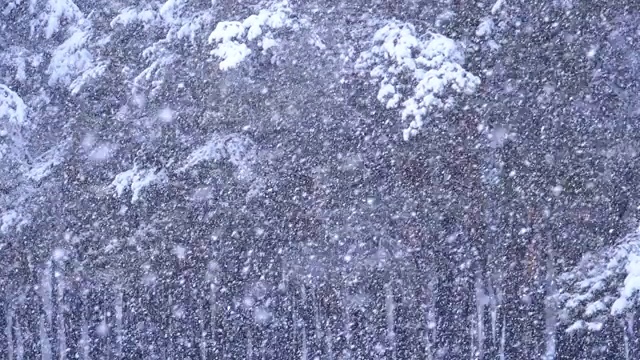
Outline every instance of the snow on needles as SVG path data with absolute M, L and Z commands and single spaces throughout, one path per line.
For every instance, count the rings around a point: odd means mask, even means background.
M 624 284 L 620 291 L 620 297 L 612 304 L 611 309 L 612 314 L 617 315 L 624 313 L 628 308 L 632 307 L 637 300 L 638 293 L 640 292 L 640 254 L 636 253 L 633 253 L 629 255 L 625 269 L 626 269 L 627 275 L 624 281 Z
M 409 118 L 413 119 L 403 133 L 405 140 L 415 135 L 422 126 L 424 116 L 433 108 L 449 108 L 453 102 L 453 97 L 448 96 L 447 90 L 451 89 L 455 92 L 469 94 L 474 92 L 481 80 L 463 68 L 464 56 L 462 49 L 454 40 L 435 33 L 428 33 L 423 36 L 417 36 L 414 25 L 394 21 L 387 24 L 375 33 L 372 40 L 373 44 L 372 48 L 362 53 L 356 63 L 356 69 L 368 74 L 379 83 L 378 100 L 390 108 L 402 107 L 402 119 Z
M 221 161 L 226 160 L 236 167 L 239 180 L 244 181 L 250 181 L 255 179 L 255 175 L 252 168 L 256 160 L 256 155 L 255 143 L 249 138 L 245 136 L 237 134 L 229 134 L 227 135 L 214 135 L 209 141 L 192 152 L 179 170 L 184 171 L 203 162 L 212 161 Z
M 74 23 L 83 19 L 83 14 L 75 3 L 71 0 L 47 0 L 44 10 L 38 18 L 31 23 L 31 28 L 43 27 L 45 37 L 48 39 L 60 30 L 62 23 Z M 32 1 L 30 5 L 30 10 L 32 13 L 36 11 L 35 7 L 36 2 Z
M 114 188 L 117 195 L 121 196 L 128 190 L 130 190 L 132 194 L 131 203 L 134 203 L 140 199 L 141 192 L 144 188 L 154 184 L 166 183 L 169 179 L 164 170 L 156 171 L 156 169 L 139 169 L 136 165 L 131 169 L 117 174 L 110 187 Z
M 220 70 L 228 70 L 236 67 L 249 56 L 252 52 L 248 45 L 243 42 L 244 40 L 251 41 L 257 41 L 262 50 L 266 51 L 277 44 L 271 31 L 274 30 L 292 26 L 291 11 L 288 1 L 284 1 L 275 4 L 269 9 L 262 10 L 257 14 L 252 15 L 242 21 L 226 21 L 218 23 L 216 27 L 209 37 L 208 42 L 216 44 L 216 48 L 210 52 L 211 54 L 221 59 L 219 66 Z
M 132 7 L 128 7 L 120 11 L 118 15 L 111 20 L 110 25 L 114 29 L 117 25 L 127 26 L 133 23 L 141 23 L 147 25 L 157 20 L 158 16 L 153 10 L 149 9 L 144 9 L 139 11 Z
M 35 159 L 32 164 L 30 164 L 29 170 L 25 173 L 25 177 L 33 181 L 38 182 L 50 175 L 54 168 L 63 163 L 64 159 L 64 153 L 68 144 L 69 143 L 63 142 L 62 144 L 49 150 Z
M 10 210 L 0 213 L 0 233 L 6 234 L 12 227 L 16 227 L 19 229 L 21 226 L 26 224 L 27 222 L 17 211 L 13 210 Z
M 54 86 L 60 84 L 64 86 L 69 86 L 73 94 L 77 94 L 86 82 L 103 74 L 106 68 L 104 63 L 96 64 L 94 57 L 88 49 L 92 45 L 90 40 L 92 36 L 92 24 L 84 15 L 76 4 L 71 0 L 47 0 L 43 1 L 30 1 L 29 12 L 33 14 L 38 14 L 30 23 L 32 37 L 42 36 L 47 39 L 51 39 L 56 33 L 64 34 L 65 41 L 52 48 L 51 59 L 47 68 L 47 73 L 49 77 L 48 86 Z M 26 80 L 24 58 L 19 66 L 18 77 Z
M 75 77 L 93 67 L 93 56 L 85 47 L 90 36 L 88 32 L 82 31 L 76 31 L 62 44 L 53 52 L 51 61 L 47 70 L 49 76 L 49 85 L 53 86 L 57 83 L 61 83 L 65 85 L 71 84 Z
M 0 84 L 0 125 L 4 124 L 5 122 L 12 125 L 24 126 L 28 124 L 27 115 L 27 108 L 24 102 L 20 96 L 5 85 Z M 7 131 L 0 127 L 0 136 L 4 136 L 3 132 Z
M 174 39 L 178 39 L 189 38 L 191 42 L 195 44 L 200 31 L 213 21 L 213 16 L 210 12 L 204 11 L 194 11 L 194 9 L 185 5 L 185 0 L 168 0 L 157 9 L 151 9 L 147 3 L 141 10 L 134 7 L 129 7 L 122 9 L 116 17 L 110 22 L 110 26 L 114 28 L 121 26 L 125 27 L 134 24 L 142 25 L 145 29 L 152 26 L 163 28 L 167 30 L 166 37 L 161 41 L 170 41 Z
M 585 256 L 574 269 L 561 275 L 559 279 L 559 283 L 563 289 L 558 296 L 564 318 L 569 319 L 576 315 L 580 319 L 569 326 L 566 331 L 571 332 L 580 330 L 597 331 L 602 327 L 597 325 L 602 323 L 608 314 L 620 315 L 634 308 L 640 301 L 640 228 L 625 237 L 615 246 L 607 250 Z

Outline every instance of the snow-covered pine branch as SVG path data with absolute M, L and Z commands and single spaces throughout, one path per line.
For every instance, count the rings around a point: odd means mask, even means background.
M 25 126 L 29 124 L 27 116 L 27 108 L 24 102 L 20 96 L 5 85 L 0 84 L 0 125 L 8 124 L 14 126 Z M 6 136 L 7 129 L 0 130 L 0 135 Z
M 150 169 L 144 169 L 134 166 L 133 168 L 116 175 L 110 186 L 110 187 L 114 189 L 118 197 L 122 196 L 127 191 L 131 191 L 131 203 L 135 203 L 140 199 L 142 190 L 147 187 L 156 184 L 162 184 L 167 182 L 168 178 L 166 173 L 164 170 Z
M 207 142 L 193 150 L 178 170 L 180 173 L 186 171 L 200 164 L 210 162 L 227 162 L 234 166 L 236 179 L 241 182 L 249 185 L 249 189 L 246 195 L 247 198 L 251 198 L 261 193 L 264 189 L 266 183 L 266 179 L 259 175 L 256 169 L 259 155 L 257 147 L 254 141 L 246 135 L 235 133 L 229 134 L 213 134 Z
M 134 95 L 138 94 L 139 89 L 146 89 L 146 84 L 151 83 L 152 87 L 149 94 L 152 98 L 160 91 L 161 87 L 164 83 L 164 76 L 166 75 L 166 71 L 174 62 L 178 60 L 179 56 L 168 49 L 166 45 L 166 41 L 161 41 L 153 44 L 142 52 L 142 56 L 150 62 L 148 66 L 133 79 L 133 86 L 132 91 Z
M 177 171 L 184 172 L 202 163 L 211 162 L 227 162 L 234 166 L 238 181 L 251 184 L 250 192 L 257 192 L 264 180 L 257 176 L 254 169 L 257 159 L 257 151 L 255 143 L 248 137 L 241 134 L 215 134 L 204 144 L 196 148 L 191 152 Z M 169 177 L 166 169 L 145 168 L 135 165 L 130 169 L 117 174 L 109 186 L 119 198 L 130 191 L 132 196 L 131 203 L 137 202 L 141 197 L 143 190 L 149 186 L 168 183 Z
M 253 167 L 255 164 L 257 155 L 256 144 L 249 138 L 241 134 L 234 133 L 225 135 L 215 134 L 204 144 L 193 151 L 188 157 L 179 171 L 185 171 L 201 163 L 211 161 L 229 161 L 237 170 L 237 175 L 239 180 L 244 181 L 250 181 L 255 179 Z
M 27 106 L 19 95 L 3 84 L 0 84 L 0 187 L 3 192 L 11 190 L 17 186 L 16 179 L 24 164 L 24 161 L 28 158 L 23 137 L 23 130 L 32 126 L 27 115 Z M 0 233 L 4 233 L 8 232 L 10 228 L 19 227 L 27 221 L 21 212 L 15 209 L 8 209 L 8 206 L 15 207 L 18 202 L 13 196 L 10 197 L 5 194 L 1 199 L 2 208 L 0 214 Z M 22 197 L 26 194 L 20 194 Z
M 5 234 L 9 232 L 12 228 L 18 229 L 18 230 L 29 222 L 27 218 L 26 218 L 16 210 L 11 209 L 0 213 L 0 233 Z
M 188 39 L 192 44 L 196 44 L 199 38 L 205 39 L 204 30 L 215 20 L 210 8 L 202 9 L 194 9 L 193 6 L 187 6 L 187 0 L 167 0 L 158 10 L 159 17 L 168 27 L 166 38 L 167 41 Z
M 150 26 L 157 24 L 158 18 L 157 11 L 152 9 L 148 7 L 141 9 L 137 9 L 134 7 L 127 7 L 122 9 L 110 22 L 111 28 L 115 28 L 119 26 L 127 26 L 133 24 L 140 24 L 144 25 L 145 29 Z
M 0 169 L 0 173 L 8 173 L 16 170 L 10 167 L 24 160 L 27 156 L 23 136 L 23 130 L 31 126 L 27 116 L 27 106 L 19 95 L 3 84 L 0 84 L 0 159 L 2 166 L 11 166 L 7 169 Z
M 199 5 L 187 0 L 168 0 L 155 6 L 148 4 L 136 7 L 124 7 L 110 22 L 110 26 L 115 30 L 133 25 L 142 25 L 146 31 L 162 33 L 161 38 L 150 38 L 151 42 L 144 49 L 141 54 L 148 64 L 142 71 L 136 74 L 132 80 L 133 87 L 132 92 L 137 95 L 140 89 L 150 88 L 150 94 L 153 98 L 162 88 L 168 70 L 174 62 L 185 55 L 175 52 L 175 46 L 186 40 L 196 47 L 206 43 L 207 34 L 213 21 L 213 9 L 209 6 Z
M 209 36 L 209 43 L 217 45 L 210 53 L 221 60 L 219 66 L 221 70 L 228 70 L 236 67 L 252 53 L 252 47 L 256 48 L 265 53 L 278 44 L 273 31 L 285 28 L 290 29 L 295 29 L 298 24 L 291 16 L 292 11 L 287 0 L 272 4 L 268 9 L 263 9 L 257 14 L 252 15 L 241 21 L 226 21 L 218 23 L 215 29 Z
M 59 46 L 53 51 L 50 63 L 47 70 L 49 77 L 49 86 L 54 86 L 59 83 L 64 85 L 68 85 L 75 81 L 77 76 L 94 67 L 94 58 L 87 48 L 90 35 L 89 31 L 77 30 Z
M 89 80 L 99 76 L 105 71 L 105 63 L 96 61 L 95 57 L 91 52 L 91 48 L 96 46 L 92 41 L 93 31 L 91 22 L 80 9 L 73 0 L 31 0 L 27 6 L 23 4 L 19 7 L 21 1 L 11 3 L 5 10 L 3 14 L 16 22 L 25 22 L 29 24 L 29 33 L 17 38 L 22 40 L 14 43 L 11 53 L 16 56 L 12 60 L 0 59 L 3 62 L 12 62 L 16 69 L 15 79 L 21 82 L 26 82 L 29 68 L 38 67 L 45 54 L 50 55 L 50 61 L 47 65 L 48 85 L 53 86 L 61 85 L 69 88 L 74 94 L 79 92 L 83 85 Z
M 41 30 L 46 39 L 50 39 L 55 34 L 63 30 L 65 24 L 76 24 L 84 21 L 84 15 L 76 4 L 71 0 L 32 0 L 29 9 L 31 14 L 37 14 L 36 18 L 31 21 L 31 28 L 35 30 Z
M 124 27 L 134 24 L 142 25 L 146 30 L 154 27 L 164 29 L 165 33 L 164 41 L 178 40 L 188 38 L 191 42 L 195 44 L 197 39 L 201 34 L 203 39 L 207 36 L 201 33 L 208 25 L 214 21 L 213 15 L 211 7 L 206 7 L 202 8 L 193 4 L 188 0 L 167 0 L 155 7 L 148 4 L 142 5 L 142 7 L 126 7 L 120 10 L 117 16 L 112 19 L 110 23 L 111 28 Z
M 616 245 L 594 254 L 586 255 L 574 269 L 561 275 L 559 279 L 559 283 L 561 290 L 558 295 L 561 308 L 561 318 L 568 326 L 566 331 L 573 332 L 582 330 L 595 331 L 601 329 L 607 317 L 620 315 L 632 309 L 640 303 L 640 228 L 637 231 L 626 236 Z
M 373 35 L 371 48 L 361 53 L 356 63 L 356 69 L 370 76 L 380 87 L 376 98 L 388 108 L 401 108 L 402 119 L 413 118 L 403 133 L 405 140 L 417 134 L 422 125 L 427 114 L 436 109 L 448 109 L 454 102 L 454 94 L 462 93 L 467 94 L 474 92 L 480 82 L 479 78 L 463 68 L 464 54 L 460 45 L 455 41 L 442 35 L 434 33 L 418 34 L 412 24 L 393 21 L 386 24 Z
M 138 94 L 140 89 L 148 89 L 151 97 L 158 93 L 163 87 L 167 73 L 174 63 L 186 55 L 180 51 L 190 44 L 196 50 L 207 43 L 215 45 L 210 54 L 220 60 L 219 66 L 223 71 L 236 67 L 254 51 L 265 53 L 278 44 L 277 31 L 285 29 L 297 29 L 302 24 L 293 18 L 289 1 L 267 2 L 262 10 L 240 21 L 223 21 L 216 23 L 219 16 L 216 8 L 189 0 L 166 0 L 161 3 L 122 8 L 110 22 L 112 29 L 125 28 L 134 24 L 143 25 L 146 31 L 159 31 L 162 35 L 153 39 L 143 50 L 141 55 L 147 62 L 147 66 L 132 77 L 133 94 Z

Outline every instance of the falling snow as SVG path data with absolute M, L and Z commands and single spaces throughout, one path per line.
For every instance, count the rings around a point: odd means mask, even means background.
M 619 0 L 613 7 L 602 2 L 566 0 L 415 1 L 311 0 L 203 1 L 7 0 L 0 2 L 0 170 L 0 358 L 13 360 L 128 359 L 432 359 L 544 359 L 640 359 L 638 310 L 640 306 L 640 101 L 640 11 L 635 0 Z

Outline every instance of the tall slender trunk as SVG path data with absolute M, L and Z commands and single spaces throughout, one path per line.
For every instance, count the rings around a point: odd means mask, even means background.
M 323 335 L 322 318 L 321 314 L 320 303 L 318 297 L 318 289 L 315 287 L 311 287 L 311 297 L 313 313 L 314 342 L 318 352 L 322 353 Z
M 80 338 L 78 346 L 78 351 L 81 360 L 90 360 L 90 346 L 91 341 L 89 333 L 89 325 L 87 320 L 87 316 L 86 301 L 84 298 L 80 307 L 81 315 L 81 323 Z
M 501 290 L 497 285 L 499 280 L 498 276 L 491 273 L 491 271 L 487 271 L 486 278 L 487 280 L 485 285 L 486 307 L 484 317 L 486 325 L 485 328 L 485 344 L 483 347 L 483 356 L 487 359 L 497 359 L 500 352 L 503 333 L 503 320 L 502 322 L 503 308 L 501 302 L 502 295 Z
M 198 306 L 199 318 L 202 319 L 199 323 L 200 337 L 198 344 L 200 355 L 200 360 L 206 360 L 208 355 L 207 340 L 207 333 L 212 327 L 210 323 L 207 329 L 207 321 L 211 322 L 210 315 L 208 320 L 207 317 L 206 301 L 199 297 L 198 302 Z M 209 336 L 213 336 L 210 333 Z
M 56 298 L 56 306 L 57 310 L 56 315 L 57 340 L 58 352 L 58 360 L 65 360 L 67 351 L 65 327 L 65 312 L 64 299 L 65 287 L 66 285 L 64 279 L 64 267 L 62 264 L 58 264 L 58 268 L 57 273 L 53 275 L 57 277 Z
M 393 287 L 391 283 L 387 283 L 384 287 L 385 295 L 385 305 L 386 327 L 386 337 L 388 342 L 388 346 L 391 351 L 391 359 L 395 360 L 397 355 L 396 340 L 396 325 L 395 310 L 396 306 L 394 298 Z
M 47 323 L 44 315 L 41 313 L 39 321 L 39 337 L 41 356 L 41 360 L 52 360 L 51 346 L 48 335 L 47 330 Z
M 53 358 L 50 335 L 50 330 L 52 326 L 53 312 L 53 303 L 52 298 L 53 294 L 52 283 L 52 273 L 51 262 L 47 262 L 47 263 L 41 274 L 40 289 L 40 296 L 42 300 L 42 310 L 40 318 L 41 319 L 40 332 L 41 338 L 40 340 L 42 355 L 49 359 Z
M 49 314 L 49 326 L 50 330 L 49 334 L 51 341 L 51 346 L 53 357 L 57 359 L 59 347 L 58 343 L 59 339 L 58 334 L 58 312 L 60 308 L 56 291 L 59 278 L 56 273 L 57 271 L 57 266 L 56 262 L 49 260 L 47 264 L 48 270 L 50 273 L 50 288 L 46 291 L 50 291 L 48 295 L 50 300 L 51 306 Z
M 555 286 L 555 262 L 553 248 L 549 246 L 546 268 L 546 272 L 545 287 L 546 291 L 545 308 L 545 353 L 543 359 L 546 360 L 555 360 L 556 356 L 556 342 L 557 320 L 557 306 L 556 302 L 557 290 Z
M 116 337 L 116 341 L 114 354 L 116 359 L 121 359 L 123 356 L 123 345 L 125 330 L 123 324 L 124 297 L 122 286 L 123 285 L 117 284 L 115 288 L 116 293 L 114 305 L 115 331 Z
M 25 340 L 23 332 L 23 328 L 20 323 L 19 319 L 18 318 L 15 325 L 16 339 L 16 345 L 15 350 L 16 360 L 23 360 L 24 358 L 25 353 L 24 342 Z
M 504 314 L 502 318 L 502 322 L 499 346 L 499 358 L 500 360 L 504 360 L 506 359 L 506 355 L 507 347 L 506 349 L 507 333 L 507 325 L 506 314 Z
M 6 329 L 8 304 L 8 300 L 9 296 L 7 294 L 3 294 L 5 295 L 0 297 L 0 347 L 4 348 L 8 353 L 9 345 L 6 331 L 3 330 Z M 2 284 L 2 288 L 6 290 L 6 284 Z M 8 356 L 4 357 L 8 359 Z
M 246 360 L 253 360 L 254 358 L 254 347 L 253 334 L 252 327 L 248 325 L 247 330 L 246 339 Z
M 217 296 L 217 281 L 214 279 L 210 285 L 209 298 L 208 305 L 209 303 L 210 330 L 209 328 L 210 336 L 210 352 L 212 357 L 221 356 L 220 351 L 220 337 L 218 333 L 218 319 L 217 308 L 219 300 Z
M 309 358 L 309 348 L 307 336 L 307 330 L 305 326 L 303 324 L 302 329 L 302 342 L 300 354 L 300 359 L 303 360 L 308 360 Z
M 630 355 L 632 358 L 638 356 L 640 352 L 639 346 L 640 340 L 638 331 L 638 327 L 640 323 L 633 312 L 629 312 L 626 317 L 627 330 L 629 334 L 631 340 L 630 345 Z
M 437 348 L 436 346 L 438 333 L 436 309 L 436 297 L 435 290 L 437 286 L 437 279 L 432 279 L 427 285 L 427 291 L 423 313 L 424 333 L 424 346 L 427 357 L 430 360 L 434 359 Z
M 334 360 L 334 341 L 331 323 L 329 319 L 325 319 L 326 323 L 325 339 L 327 359 L 330 360 Z
M 344 289 L 342 297 L 343 325 L 342 335 L 344 339 L 344 347 L 342 352 L 348 357 L 352 352 L 353 348 L 352 341 L 353 337 L 352 326 L 352 319 L 350 307 L 350 301 L 349 297 L 348 290 Z
M 471 352 L 469 358 L 472 359 L 484 359 L 484 349 L 486 332 L 485 327 L 485 309 L 488 303 L 488 298 L 484 288 L 484 284 L 482 280 L 481 274 L 477 273 L 476 276 L 475 286 L 476 300 L 476 314 L 471 314 L 470 323 L 471 339 L 474 340 L 470 348 Z

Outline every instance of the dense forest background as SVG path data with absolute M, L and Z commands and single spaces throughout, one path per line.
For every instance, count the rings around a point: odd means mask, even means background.
M 2 359 L 451 359 L 632 359 L 640 357 L 640 229 L 640 2 L 633 0 L 289 0 L 0 0 L 0 350 Z

